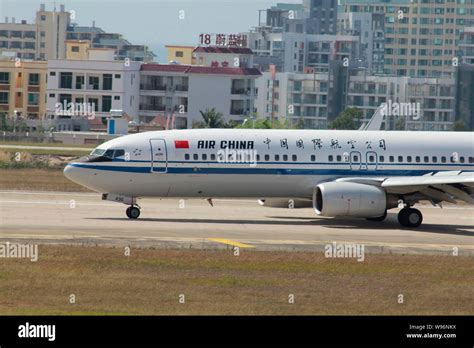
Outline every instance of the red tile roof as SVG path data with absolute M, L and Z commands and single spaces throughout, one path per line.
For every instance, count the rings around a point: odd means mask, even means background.
M 253 54 L 253 52 L 250 48 L 238 47 L 196 47 L 193 52 L 211 53 L 236 54 Z
M 193 66 L 185 65 L 175 65 L 153 64 L 141 64 L 141 70 L 144 71 L 175 72 L 179 72 L 189 74 L 209 74 L 232 75 L 243 75 L 260 76 L 261 72 L 255 68 L 244 68 L 222 67 Z

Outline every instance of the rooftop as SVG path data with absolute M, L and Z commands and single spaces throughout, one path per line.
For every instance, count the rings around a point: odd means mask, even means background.
M 194 51 L 194 52 L 209 53 L 234 54 L 253 54 L 252 50 L 250 48 L 238 47 L 196 47 Z
M 254 76 L 260 76 L 261 74 L 259 70 L 254 68 L 244 68 L 222 67 L 209 67 L 199 66 L 181 65 L 177 65 L 169 64 L 171 65 L 159 64 L 144 64 L 140 67 L 142 71 L 148 71 L 171 72 L 178 72 L 188 74 L 206 74 L 229 75 Z

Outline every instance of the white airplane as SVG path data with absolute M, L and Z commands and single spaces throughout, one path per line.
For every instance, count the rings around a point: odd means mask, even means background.
M 107 142 L 94 149 L 90 155 L 68 164 L 64 171 L 67 178 L 92 190 L 103 193 L 102 199 L 129 204 L 125 214 L 131 219 L 137 219 L 141 213 L 136 199 L 140 197 L 187 198 L 256 198 L 261 205 L 272 207 L 313 207 L 318 215 L 334 217 L 347 216 L 379 221 L 384 220 L 389 209 L 403 207 L 397 216 L 400 224 L 407 227 L 419 227 L 423 218 L 421 212 L 413 207 L 419 201 L 428 201 L 439 207 L 443 201 L 454 203 L 461 201 L 474 205 L 474 132 L 416 132 L 370 131 L 218 129 L 156 131 L 124 136 Z

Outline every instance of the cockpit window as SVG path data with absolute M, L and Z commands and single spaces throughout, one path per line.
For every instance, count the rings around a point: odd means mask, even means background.
M 89 162 L 104 162 L 111 161 L 114 159 L 125 156 L 125 150 L 121 149 L 107 149 L 109 150 L 101 149 L 96 149 L 92 151 L 90 155 Z

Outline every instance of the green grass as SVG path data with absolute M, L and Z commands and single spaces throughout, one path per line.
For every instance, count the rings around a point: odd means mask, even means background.
M 0 315 L 34 314 L 107 315 L 205 314 L 244 315 L 296 315 L 330 315 L 365 314 L 414 315 L 469 315 L 474 313 L 474 263 L 470 257 L 431 256 L 426 255 L 367 255 L 364 263 L 350 259 L 326 259 L 322 253 L 298 252 L 268 252 L 244 250 L 238 257 L 228 250 L 196 250 L 132 249 L 129 257 L 125 256 L 123 248 L 64 246 L 40 246 L 39 248 L 39 261 L 33 264 L 28 260 L 2 259 L 0 263 Z M 76 296 L 76 304 L 68 303 L 70 293 Z M 185 294 L 185 304 L 179 304 L 179 294 Z M 288 303 L 289 294 L 295 295 L 295 304 Z M 399 293 L 404 295 L 405 303 L 397 303 Z

